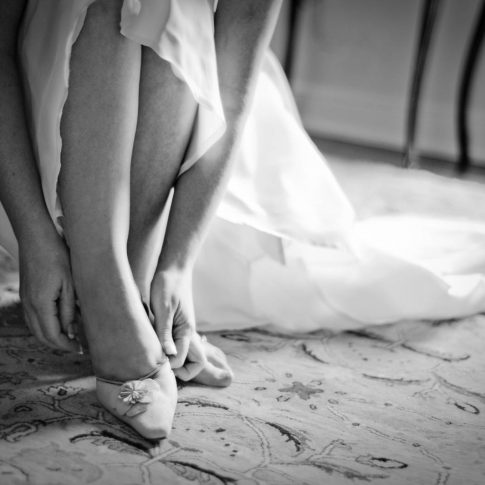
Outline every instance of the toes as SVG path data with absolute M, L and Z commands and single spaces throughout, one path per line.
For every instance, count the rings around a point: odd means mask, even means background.
M 232 382 L 233 378 L 233 374 L 228 366 L 223 368 L 217 367 L 208 361 L 205 368 L 192 380 L 195 382 L 197 382 L 203 385 L 214 387 L 225 387 L 229 386 Z
M 214 367 L 222 368 L 230 371 L 230 368 L 225 353 L 219 348 L 211 344 L 206 340 L 203 343 L 205 353 L 207 361 L 211 363 Z
M 232 371 L 227 361 L 227 358 L 224 352 L 219 348 L 209 343 L 205 337 L 206 336 L 201 336 L 201 340 L 206 358 L 206 363 L 204 369 L 198 374 L 192 380 L 203 385 L 215 387 L 227 387 L 232 383 L 233 377 Z

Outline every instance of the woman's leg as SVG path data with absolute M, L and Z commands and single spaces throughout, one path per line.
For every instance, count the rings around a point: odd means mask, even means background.
M 162 247 L 163 227 L 162 212 L 181 165 L 191 134 L 197 107 L 196 103 L 187 85 L 175 76 L 169 64 L 148 48 L 144 47 L 142 51 L 141 73 L 139 99 L 138 120 L 132 158 L 131 181 L 130 227 L 128 242 L 128 254 L 131 267 L 135 280 L 145 303 L 149 306 L 150 286 Z M 203 339 L 202 344 L 208 361 L 205 369 L 194 379 L 206 385 L 225 386 L 230 384 L 232 375 L 223 352 Z
M 25 0 L 8 0 L 0 3 L 0 63 L 1 67 L 0 74 L 0 196 L 4 197 L 2 189 L 2 181 L 12 187 L 11 182 L 5 174 L 9 172 L 14 172 L 10 167 L 10 163 L 22 162 L 26 163 L 32 159 L 32 153 L 29 149 L 26 125 L 23 115 L 23 108 L 19 75 L 15 57 L 18 33 L 18 29 L 25 6 Z M 0 203 L 0 245 L 14 258 L 16 265 L 18 262 L 18 244 L 10 221 L 1 202 Z M 18 172 L 22 174 L 23 165 Z
M 142 47 L 142 56 L 139 97 L 138 120 L 132 158 L 131 180 L 130 228 L 128 242 L 128 256 L 134 277 L 144 301 L 149 305 L 150 286 L 161 250 L 163 234 L 162 212 L 181 165 L 189 141 L 196 112 L 196 103 L 187 85 L 174 75 L 169 63 L 163 60 L 149 48 Z
M 119 33 L 119 20 L 121 5 L 119 0 L 96 1 L 89 9 L 83 29 L 72 51 L 69 96 L 64 110 L 61 129 L 63 141 L 62 166 L 59 182 L 59 190 L 64 213 L 65 236 L 70 247 L 73 275 L 95 372 L 102 377 L 124 380 L 136 378 L 153 370 L 163 359 L 160 343 L 144 311 L 127 257 L 127 243 L 129 226 L 130 166 L 137 119 L 141 51 L 140 46 L 125 39 Z

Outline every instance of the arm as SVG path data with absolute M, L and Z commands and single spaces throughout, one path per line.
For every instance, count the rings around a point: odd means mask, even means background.
M 221 96 L 227 123 L 227 131 L 220 141 L 205 154 L 200 161 L 184 174 L 177 181 L 164 244 L 152 286 L 152 304 L 162 345 L 168 354 L 174 355 L 173 337 L 177 351 L 177 358 L 172 360 L 174 368 L 184 364 L 191 332 L 195 327 L 191 295 L 191 276 L 194 263 L 208 226 L 224 190 L 231 168 L 232 156 L 243 128 L 248 104 L 251 100 L 256 77 L 265 51 L 269 43 L 281 2 L 277 0 L 220 0 L 215 19 L 215 38 Z
M 0 9 L 0 99 L 0 198 L 10 220 L 19 244 L 20 292 L 27 324 L 36 337 L 44 344 L 67 350 L 75 350 L 75 345 L 64 335 L 72 332 L 70 325 L 73 317 L 74 305 L 74 294 L 71 283 L 68 253 L 64 243 L 56 231 L 45 206 L 39 177 L 35 165 L 26 123 L 20 77 L 16 57 L 17 30 L 23 9 L 23 3 L 16 0 L 1 2 Z M 65 333 L 61 333 L 61 325 Z

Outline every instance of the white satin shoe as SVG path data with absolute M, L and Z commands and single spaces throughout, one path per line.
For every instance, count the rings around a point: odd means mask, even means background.
M 177 387 L 175 378 L 167 358 L 165 362 L 148 374 L 138 379 L 124 382 L 96 377 L 96 390 L 99 401 L 113 415 L 130 426 L 146 439 L 151 440 L 161 440 L 167 437 L 171 431 L 177 400 Z

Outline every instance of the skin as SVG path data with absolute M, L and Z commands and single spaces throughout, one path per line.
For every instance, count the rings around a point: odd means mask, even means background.
M 0 58 L 2 62 L 0 73 L 0 173 L 0 199 L 4 205 L 0 205 L 0 225 L 2 229 L 2 244 L 16 259 L 20 258 L 21 294 L 26 322 L 35 336 L 46 346 L 62 350 L 77 351 L 79 346 L 66 337 L 74 335 L 72 322 L 75 309 L 75 302 L 68 247 L 57 233 L 46 208 L 32 151 L 26 122 L 20 72 L 17 60 L 16 44 L 18 27 L 25 5 L 23 1 L 9 0 L 0 4 Z M 193 345 L 199 365 L 196 369 L 192 363 L 188 364 L 193 374 L 205 364 L 205 368 L 198 381 L 210 385 L 229 385 L 232 376 L 223 352 L 198 337 Z M 163 62 L 155 63 L 158 58 L 148 49 L 144 49 L 143 56 L 146 61 L 144 70 L 147 92 L 154 83 L 154 75 L 160 76 L 159 87 L 163 85 L 163 71 L 168 72 Z M 140 291 L 150 289 L 146 274 L 138 270 L 143 267 L 143 258 L 139 258 L 142 264 L 131 261 Z M 152 216 L 139 211 L 131 217 L 132 231 L 135 235 L 144 224 L 143 218 L 150 220 Z M 151 139 L 161 140 L 163 138 L 145 136 L 138 145 L 148 147 Z M 138 244 L 138 248 L 151 248 L 150 235 L 146 233 L 145 244 Z M 133 190 L 142 193 L 137 186 L 141 180 L 133 178 Z M 154 115 L 159 120 L 158 111 L 150 113 L 152 124 Z M 150 106 L 149 96 L 144 96 L 146 108 Z M 139 123 L 138 129 L 139 133 L 150 133 L 140 129 L 143 125 Z M 144 159 L 137 154 L 134 164 Z M 158 72 L 151 72 L 150 67 L 159 67 Z M 152 271 L 152 275 L 156 264 L 156 253 Z M 15 226 L 15 234 L 12 230 L 10 221 Z M 163 164 L 157 163 L 157 167 L 166 168 Z M 137 201 L 143 208 L 141 197 Z M 178 128 L 177 123 L 171 122 L 172 126 Z M 179 90 L 183 85 L 177 81 Z M 131 170 L 136 174 L 142 170 Z M 157 108 L 162 109 L 162 105 L 158 103 Z M 166 178 L 162 172 L 160 179 Z M 152 176 L 149 180 L 158 180 Z
M 97 65 L 92 53 L 99 41 L 95 33 L 91 35 L 93 42 L 84 47 L 82 38 L 89 38 L 89 25 L 85 25 L 74 51 L 71 63 L 71 88 L 63 122 L 64 153 L 60 184 L 73 271 L 85 318 L 91 353 L 103 355 L 103 360 L 94 358 L 101 373 L 113 375 L 120 367 L 119 356 L 121 348 L 126 368 L 130 349 L 137 342 L 137 362 L 133 362 L 133 369 L 140 365 L 140 354 L 148 355 L 147 343 L 153 340 L 144 314 L 129 307 L 136 298 L 132 279 L 137 281 L 143 298 L 147 298 L 147 284 L 153 271 L 150 267 L 150 255 L 160 253 L 150 288 L 149 302 L 155 318 L 155 327 L 164 352 L 172 356 L 172 366 L 180 378 L 189 379 L 200 372 L 205 363 L 204 354 L 196 337 L 191 284 L 193 264 L 227 180 L 234 148 L 243 125 L 256 73 L 276 20 L 279 2 L 248 2 L 241 6 L 238 2 L 225 1 L 220 3 L 216 23 L 216 48 L 220 70 L 221 93 L 228 124 L 227 134 L 194 167 L 180 178 L 175 179 L 192 123 L 194 111 L 186 92 L 167 67 L 149 52 L 135 48 L 125 39 L 112 40 L 116 35 L 114 23 L 109 38 L 102 38 L 102 45 L 113 43 L 114 50 L 105 54 L 98 48 L 100 58 Z M 175 192 L 162 251 L 152 245 L 157 241 L 157 231 L 166 197 L 173 184 Z M 142 71 L 138 81 L 140 89 L 139 106 L 126 106 L 127 112 L 116 111 L 137 97 L 129 74 Z M 95 276 L 98 271 L 119 290 L 98 287 L 95 292 L 104 296 L 99 302 L 93 294 L 93 281 L 103 281 Z M 136 110 L 139 115 L 134 139 L 132 126 L 115 126 L 108 120 L 134 120 Z M 128 220 L 127 201 L 129 157 L 134 155 L 131 169 L 131 208 Z M 111 336 L 112 346 L 100 345 L 97 350 L 97 340 L 104 332 Z M 103 171 L 96 167 L 102 142 Z M 130 276 L 124 248 L 127 244 L 132 272 Z M 120 66 L 116 68 L 118 48 L 124 52 Z M 109 74 L 102 72 L 108 58 L 111 66 Z M 171 125 L 175 117 L 179 123 L 175 131 Z M 84 75 L 87 62 L 92 74 Z M 77 84 L 76 72 L 82 73 Z M 160 140 L 149 130 L 155 130 Z M 104 103 L 100 110 L 99 99 Z M 100 21 L 105 26 L 107 18 Z
M 55 231 L 45 208 L 32 155 L 2 157 L 2 180 L 8 181 L 0 187 L 0 195 L 20 241 L 20 255 L 54 253 L 55 257 L 30 260 L 23 271 L 31 293 L 38 295 L 41 285 L 35 275 L 54 274 L 47 301 L 55 301 L 57 307 L 48 306 L 51 315 L 60 315 L 57 321 L 43 313 L 32 329 L 43 342 L 58 347 L 71 345 L 65 337 L 73 307 L 73 296 L 69 262 L 80 301 L 95 369 L 106 377 L 128 379 L 144 373 L 163 357 L 163 350 L 172 356 L 172 365 L 179 368 L 179 378 L 191 379 L 209 362 L 213 366 L 222 360 L 213 349 L 204 354 L 200 338 L 196 337 L 191 285 L 193 264 L 230 172 L 232 154 L 237 144 L 263 53 L 268 44 L 281 2 L 272 0 L 239 2 L 235 0 L 221 0 L 215 19 L 215 35 L 221 94 L 228 125 L 227 134 L 193 168 L 175 180 L 191 124 L 194 108 L 185 89 L 158 58 L 119 36 L 117 23 L 120 1 L 102 0 L 90 7 L 85 26 L 73 50 L 71 70 L 71 87 L 62 122 L 64 145 L 60 192 L 65 214 L 66 237 L 70 246 L 70 261 L 65 247 Z M 163 248 L 156 250 L 161 211 L 171 185 L 175 193 Z M 154 119 L 161 119 L 157 133 L 166 133 L 174 119 L 181 124 L 176 131 L 181 136 L 171 144 L 158 143 L 149 131 Z M 150 304 L 160 345 L 141 303 L 140 294 Z M 20 92 L 8 98 L 17 100 L 17 105 L 11 104 L 8 111 L 19 113 Z M 23 126 L 22 130 L 8 129 L 25 135 L 18 145 L 26 148 L 27 129 Z M 47 298 L 38 296 L 35 305 L 43 305 Z M 157 261 L 149 260 L 152 254 L 161 254 Z M 50 260 L 48 273 L 42 264 Z M 146 173 L 154 183 L 147 186 Z M 19 115 L 17 122 L 26 125 Z
M 135 280 L 145 303 L 150 306 L 150 286 L 161 249 L 163 232 L 162 212 L 178 174 L 190 137 L 197 109 L 196 103 L 187 86 L 175 76 L 169 64 L 159 58 L 151 49 L 143 47 L 139 95 L 138 120 L 132 157 L 131 180 L 130 227 L 128 241 L 128 256 Z M 190 369 L 190 374 L 197 373 L 205 365 L 204 352 L 198 341 L 193 340 L 191 332 L 184 341 L 177 340 L 178 348 L 172 342 L 172 346 L 162 346 L 165 353 L 171 356 L 172 367 Z M 166 341 L 166 336 L 155 327 L 162 343 Z M 187 360 L 188 347 L 192 339 L 191 359 Z M 195 330 L 193 326 L 185 329 L 190 331 Z
M 172 338 L 179 354 L 177 364 L 182 361 L 195 327 L 191 282 L 193 266 L 219 201 L 223 194 L 230 172 L 234 153 L 245 121 L 248 105 L 252 97 L 257 73 L 275 25 L 281 2 L 270 0 L 250 0 L 242 2 L 235 0 L 220 0 L 215 18 L 215 39 L 221 97 L 227 124 L 227 133 L 191 169 L 178 178 L 174 186 L 174 195 L 164 243 L 151 285 L 150 299 L 158 333 L 164 349 L 172 349 Z M 192 376 L 184 375 L 186 379 Z
M 67 335 L 73 335 L 74 295 L 68 251 L 64 243 L 57 233 L 48 213 L 45 205 L 30 143 L 25 115 L 21 80 L 17 62 L 16 44 L 18 27 L 23 11 L 25 2 L 20 0 L 5 0 L 0 3 L 0 57 L 1 61 L 0 80 L 0 198 L 14 230 L 18 245 L 13 240 L 10 249 L 14 254 L 18 248 L 20 276 L 20 294 L 23 304 L 25 319 L 32 333 L 45 345 L 65 350 L 76 350 L 77 346 Z
M 127 244 L 130 222 L 130 192 L 131 162 L 138 116 L 138 96 L 142 59 L 140 46 L 119 35 L 119 15 L 121 2 L 117 0 L 106 0 L 93 3 L 88 9 L 84 26 L 72 50 L 70 70 L 70 87 L 61 122 L 61 134 L 63 141 L 61 157 L 62 163 L 59 181 L 59 193 L 64 214 L 64 231 L 69 246 L 73 279 L 80 304 L 84 328 L 95 373 L 105 378 L 123 381 L 133 379 L 148 373 L 165 359 L 156 334 L 143 307 L 128 259 Z

